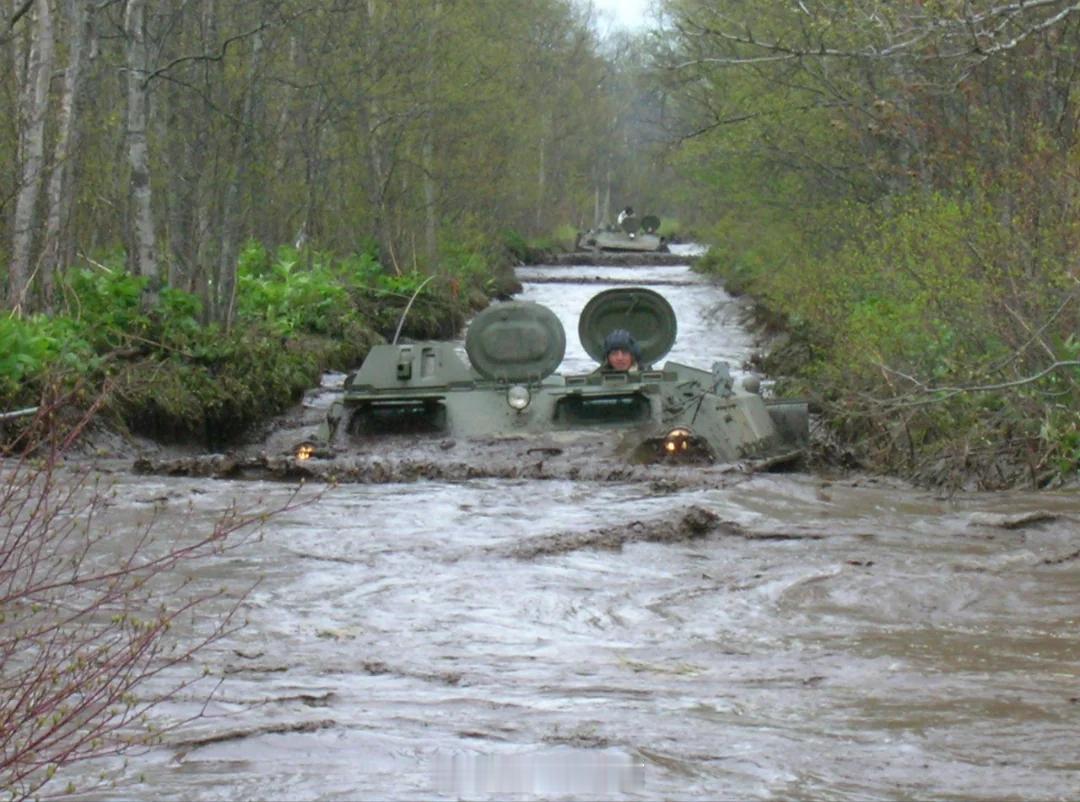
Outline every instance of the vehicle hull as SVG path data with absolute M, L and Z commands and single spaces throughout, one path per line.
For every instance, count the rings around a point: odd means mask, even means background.
M 643 231 L 629 232 L 618 230 L 592 230 L 580 235 L 578 242 L 578 249 L 585 250 L 616 252 L 666 252 L 667 248 L 664 238 L 654 233 L 648 233 Z
M 450 342 L 426 342 L 413 344 L 375 346 L 359 371 L 348 379 L 342 398 L 334 403 L 319 436 L 328 445 L 347 446 L 349 438 L 375 436 L 396 432 L 456 438 L 493 438 L 604 431 L 623 434 L 618 441 L 635 456 L 642 459 L 684 456 L 683 451 L 691 451 L 708 460 L 723 462 L 765 457 L 803 448 L 808 438 L 806 405 L 798 402 L 769 405 L 760 395 L 735 386 L 725 368 L 710 372 L 669 361 L 659 370 L 538 377 L 517 381 L 492 380 L 468 367 Z M 530 400 L 519 410 L 509 403 L 510 388 L 524 388 Z M 672 455 L 671 433 L 682 432 Z

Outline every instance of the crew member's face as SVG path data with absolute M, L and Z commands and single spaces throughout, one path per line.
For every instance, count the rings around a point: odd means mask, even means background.
M 612 369 L 620 371 L 627 371 L 632 367 L 634 360 L 632 353 L 624 349 L 613 349 L 608 356 L 608 364 Z

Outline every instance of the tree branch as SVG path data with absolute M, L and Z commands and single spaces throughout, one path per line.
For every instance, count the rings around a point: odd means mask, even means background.
M 273 23 L 264 21 L 251 30 L 232 36 L 223 41 L 217 54 L 209 53 L 177 57 L 165 65 L 152 71 L 148 71 L 143 79 L 144 86 L 156 77 L 168 72 L 179 65 L 192 61 L 215 62 L 223 60 L 227 52 L 228 47 L 235 42 L 252 36 L 270 27 Z
M 937 23 L 933 20 L 928 21 L 926 27 L 910 29 L 903 34 L 904 38 L 881 47 L 843 48 L 826 47 L 824 43 L 817 47 L 798 47 L 756 38 L 748 28 L 742 35 L 700 23 L 697 35 L 713 37 L 735 45 L 765 51 L 764 55 L 711 56 L 688 60 L 676 65 L 677 70 L 705 64 L 733 66 L 804 59 L 836 58 L 841 59 L 886 59 L 912 51 L 935 35 L 941 36 L 942 41 L 953 43 L 953 47 L 943 51 L 919 56 L 924 60 L 947 61 L 976 57 L 980 60 L 1012 50 L 1032 36 L 1046 31 L 1060 24 L 1071 15 L 1080 11 L 1080 1 L 1070 4 L 1050 16 L 1030 24 L 1007 41 L 991 45 L 981 44 L 981 40 L 994 40 L 1010 25 L 1023 16 L 1029 19 L 1032 13 L 1059 4 L 1061 0 L 1032 0 L 993 7 L 982 14 L 968 15 L 959 21 Z M 960 38 L 970 42 L 962 47 L 955 46 Z M 677 26 L 684 35 L 690 33 L 681 26 Z
M 882 370 L 906 380 L 918 386 L 921 395 L 935 395 L 935 398 L 904 401 L 911 395 L 898 397 L 885 402 L 897 408 L 906 408 L 932 405 L 964 393 L 987 392 L 1009 389 L 1034 383 L 1059 369 L 1072 367 L 1080 369 L 1080 360 L 1060 360 L 1054 362 L 1036 374 L 1011 381 L 985 385 L 975 385 L 935 387 L 929 387 L 911 376 L 880 363 L 877 364 Z
M 28 13 L 35 0 L 25 0 L 22 5 L 15 10 L 8 26 L 9 30 L 12 30 L 19 20 L 27 13 Z

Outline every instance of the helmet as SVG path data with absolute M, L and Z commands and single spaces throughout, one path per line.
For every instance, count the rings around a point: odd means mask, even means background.
M 641 357 L 641 351 L 637 342 L 627 330 L 623 329 L 615 329 L 608 334 L 604 339 L 603 350 L 605 360 L 610 353 L 615 350 L 623 350 L 627 351 L 633 355 L 635 361 L 640 361 Z

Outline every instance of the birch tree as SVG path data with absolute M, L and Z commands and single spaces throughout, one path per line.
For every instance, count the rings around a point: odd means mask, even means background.
M 47 307 L 52 303 L 55 274 L 74 255 L 71 240 L 67 233 L 70 229 L 72 208 L 72 160 L 81 133 L 78 123 L 78 101 L 82 91 L 91 33 L 91 12 L 89 0 L 67 0 L 63 5 L 65 14 L 68 61 L 65 69 L 58 113 L 56 142 L 53 151 L 52 167 L 47 188 L 47 213 L 42 249 L 41 275 L 43 300 Z
M 440 19 L 442 15 L 442 0 L 434 0 L 433 10 L 428 25 L 426 62 L 427 66 L 426 119 L 426 128 L 421 135 L 422 147 L 421 168 L 424 193 L 424 225 L 425 237 L 424 246 L 426 261 L 433 266 L 437 258 L 437 221 L 438 215 L 437 200 L 435 142 L 437 134 L 438 115 L 436 109 L 436 99 L 439 93 L 439 72 L 440 60 L 438 51 L 439 43 Z
M 148 140 L 149 108 L 148 54 L 145 22 L 146 0 L 127 0 L 124 19 L 127 104 L 126 118 L 127 154 L 130 171 L 130 242 L 129 257 L 132 273 L 149 278 L 144 301 L 148 307 L 155 305 L 161 286 L 157 256 Z
M 18 184 L 12 230 L 12 255 L 10 264 L 7 302 L 10 308 L 21 314 L 27 302 L 32 279 L 31 264 L 35 242 L 34 234 L 39 228 L 38 200 L 45 173 L 45 147 L 46 123 L 49 106 L 49 89 L 55 50 L 52 12 L 48 0 L 38 0 L 31 9 L 27 48 L 23 50 L 18 39 L 14 51 L 16 61 L 14 74 L 22 80 L 18 88 Z M 16 13 L 23 4 L 16 1 Z

